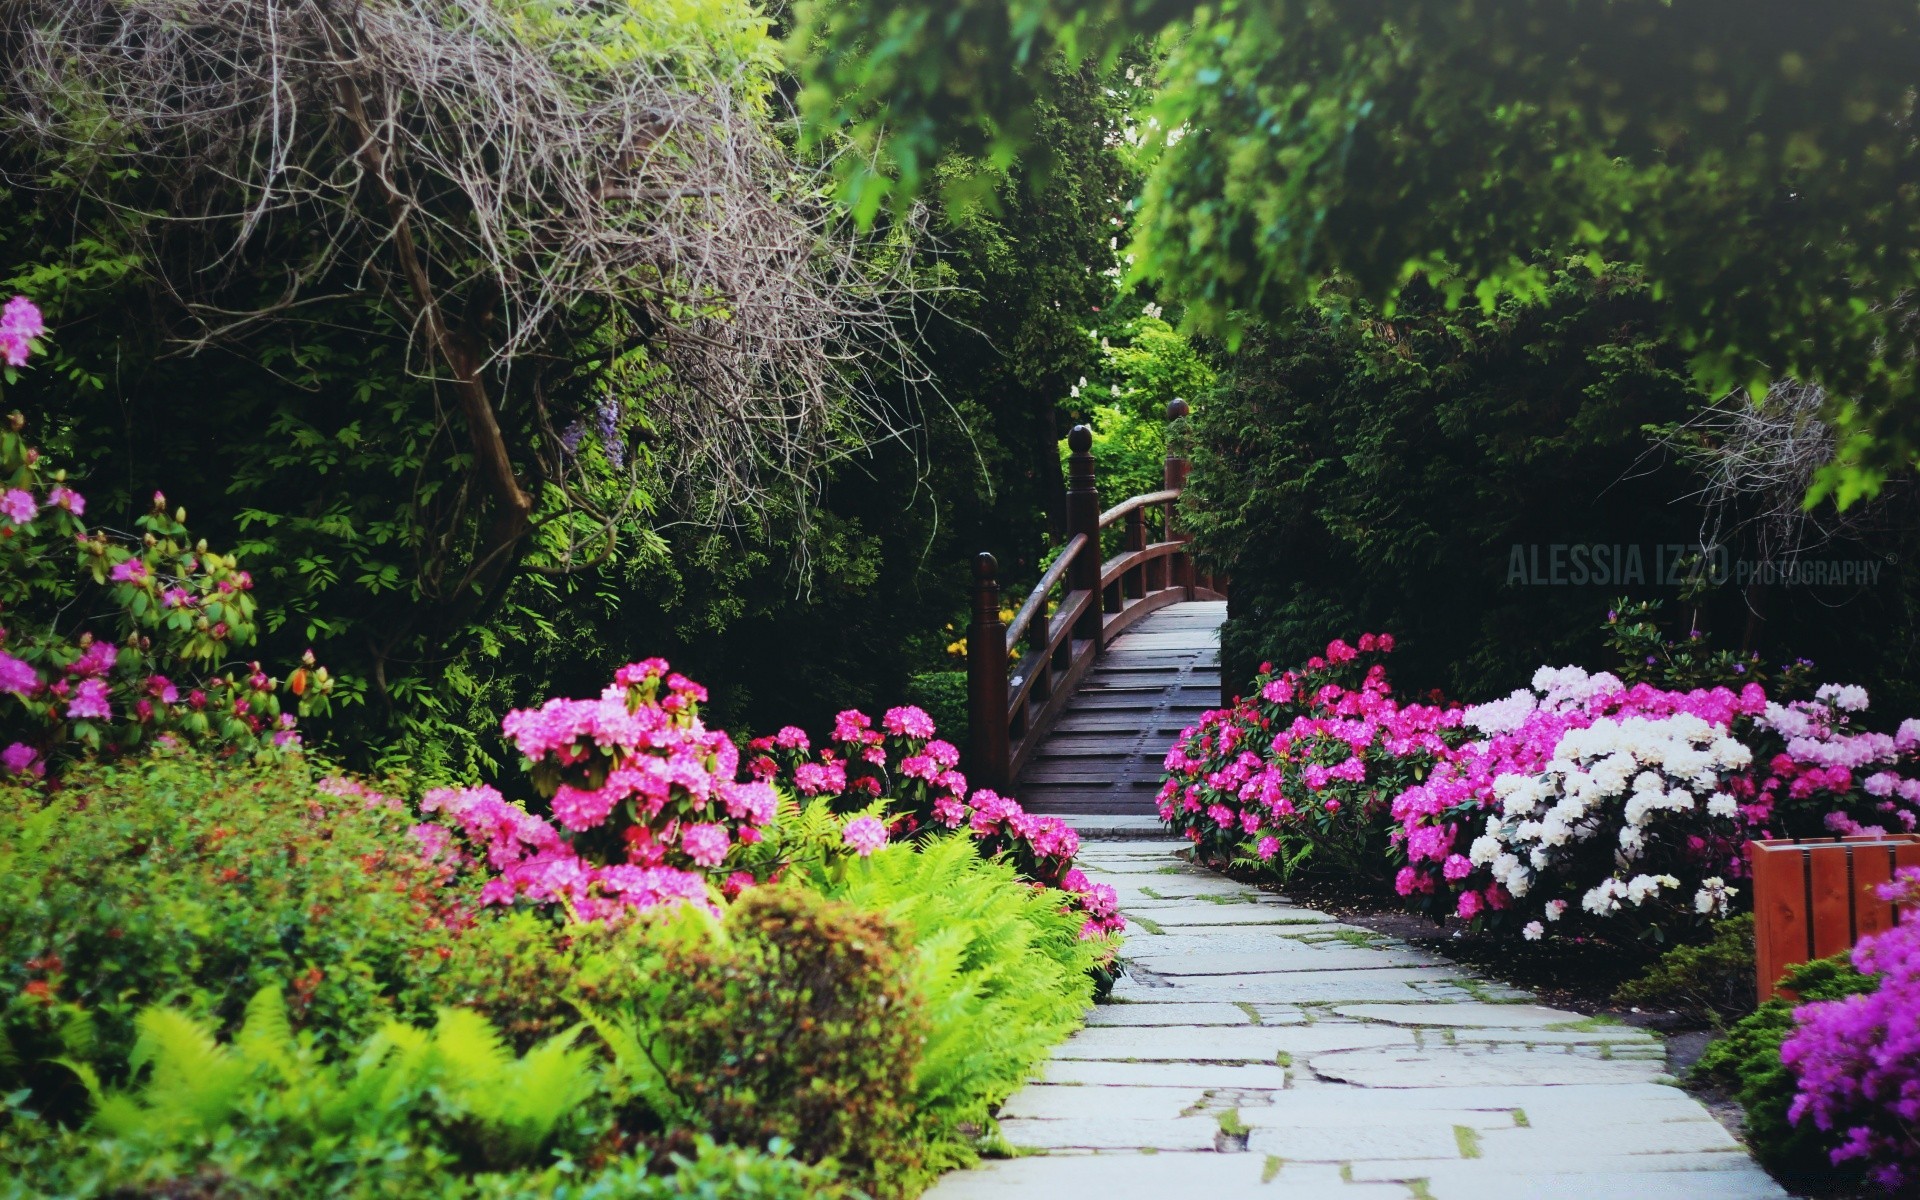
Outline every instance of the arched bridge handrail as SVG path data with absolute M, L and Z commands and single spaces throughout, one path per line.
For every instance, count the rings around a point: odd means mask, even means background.
M 1188 549 L 1189 537 L 1176 529 L 1173 516 L 1190 470 L 1184 457 L 1167 455 L 1163 489 L 1130 498 L 1104 512 L 1099 509 L 1090 429 L 1077 425 L 1069 434 L 1067 514 L 1069 538 L 1007 624 L 1001 622 L 997 565 L 990 553 L 977 556 L 967 651 L 971 732 L 969 771 L 983 787 L 1005 788 L 1035 750 L 1111 638 L 1150 612 L 1183 600 L 1222 599 L 1227 582 L 1199 569 Z M 1120 552 L 1102 561 L 1101 531 L 1125 519 Z M 1147 512 L 1159 507 L 1159 540 L 1149 541 Z M 1177 400 L 1168 406 L 1169 421 L 1188 415 L 1187 403 Z M 1058 608 L 1050 612 L 1047 605 L 1057 589 L 1062 589 Z
M 1078 554 L 1082 553 L 1090 543 L 1085 534 L 1076 534 L 1068 542 L 1054 562 L 1042 576 L 1005 630 L 1004 640 L 1009 656 L 1014 652 L 1036 614 L 1041 611 L 1049 594 L 1067 572 Z
M 1157 505 L 1168 504 L 1178 500 L 1182 493 L 1182 488 L 1169 488 L 1154 492 L 1132 497 L 1100 514 L 1098 525 L 1104 529 L 1116 520 L 1135 511 Z

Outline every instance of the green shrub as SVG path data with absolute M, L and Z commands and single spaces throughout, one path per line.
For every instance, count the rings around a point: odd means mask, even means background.
M 1080 916 L 1060 913 L 1057 896 L 1021 882 L 1010 865 L 981 860 L 965 836 L 892 846 L 851 864 L 831 892 L 843 900 L 878 911 L 914 932 L 915 988 L 922 997 L 931 1026 L 914 1085 L 915 1104 L 928 1128 L 934 1165 L 943 1170 L 972 1161 L 972 1140 L 987 1129 L 990 1110 L 1019 1086 L 1054 1045 L 1079 1025 L 1092 999 L 1096 944 L 1079 940 Z
M 1837 1137 L 1807 1125 L 1794 1126 L 1787 1117 L 1796 1089 L 1795 1077 L 1780 1059 L 1781 1044 L 1793 1032 L 1795 1003 L 1773 998 L 1733 1026 L 1724 1036 L 1711 1043 L 1693 1070 L 1696 1078 L 1719 1085 L 1733 1094 L 1745 1110 L 1747 1141 L 1761 1161 L 1777 1172 L 1831 1177 L 1835 1170 L 1827 1154 Z M 1804 1002 L 1828 1000 L 1875 991 L 1879 980 L 1856 972 L 1846 954 L 1803 964 L 1792 969 L 1782 982 Z
M 438 877 L 407 836 L 407 816 L 363 795 L 326 790 L 304 762 L 221 763 L 185 753 L 75 770 L 52 796 L 21 786 L 0 789 L 0 976 L 7 999 L 0 1006 L 0 1092 L 30 1087 L 41 1110 L 68 1119 L 85 1106 L 73 1072 L 46 1061 L 61 1056 L 86 1065 L 116 1083 L 134 1041 L 136 1013 L 161 1003 L 230 1031 L 261 987 L 284 988 L 292 1022 L 334 1047 L 356 1044 L 394 1017 L 421 1017 L 431 1011 L 434 976 L 457 940 L 441 919 Z
M 1677 945 L 1666 951 L 1644 975 L 1621 986 L 1614 995 L 1615 1003 L 1667 1007 L 1720 1023 L 1739 1019 L 1755 1010 L 1755 946 L 1752 914 L 1742 914 L 1717 923 L 1710 941 L 1700 945 Z
M 910 1194 L 926 1182 L 922 1131 L 913 1111 L 913 1082 L 926 1034 L 926 1019 L 911 980 L 904 933 L 887 918 L 792 885 L 754 888 L 731 907 L 719 927 L 696 910 L 685 909 L 647 921 L 650 954 L 633 958 L 598 983 L 610 1003 L 582 1007 L 611 1049 L 619 1071 L 635 1100 L 658 1117 L 665 1130 L 660 1145 L 671 1147 L 699 1131 L 737 1145 L 762 1146 L 782 1138 L 805 1163 L 835 1162 L 848 1180 L 883 1196 Z

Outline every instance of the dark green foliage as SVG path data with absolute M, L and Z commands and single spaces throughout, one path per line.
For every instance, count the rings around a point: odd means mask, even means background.
M 1818 551 L 1821 558 L 1882 562 L 1880 582 L 1867 588 L 1766 588 L 1764 622 L 1751 612 L 1742 582 L 1693 579 L 1678 549 L 1701 538 L 1696 478 L 1655 450 L 1645 427 L 1684 418 L 1699 401 L 1677 349 L 1658 332 L 1658 305 L 1633 269 L 1561 266 L 1538 301 L 1504 297 L 1491 315 L 1449 310 L 1424 286 L 1406 288 L 1394 316 L 1331 296 L 1285 325 L 1252 333 L 1209 402 L 1195 405 L 1192 528 L 1233 577 L 1232 617 L 1223 636 L 1231 689 L 1243 686 L 1261 661 L 1298 662 L 1333 637 L 1388 630 L 1399 639 L 1393 675 L 1403 694 L 1439 687 L 1455 698 L 1486 699 L 1523 684 L 1542 662 L 1659 673 L 1673 685 L 1774 677 L 1783 656 L 1813 657 L 1823 677 L 1860 681 L 1895 712 L 1920 701 L 1913 679 L 1920 577 L 1901 568 L 1918 545 L 1907 513 L 1893 508 L 1869 541 L 1838 541 Z M 1622 598 L 1666 601 L 1657 621 L 1646 611 L 1609 627 L 1604 613 Z M 1605 548 L 1576 559 L 1572 546 Z
M 1194 406 L 1194 501 L 1187 517 L 1203 552 L 1233 572 L 1232 618 L 1223 636 L 1231 690 L 1250 678 L 1261 661 L 1301 662 L 1333 637 L 1383 630 L 1397 636 L 1394 679 L 1403 695 L 1440 687 L 1460 697 L 1497 695 L 1523 682 L 1542 661 L 1579 661 L 1598 644 L 1596 613 L 1619 588 L 1510 585 L 1513 549 L 1576 542 L 1647 545 L 1691 539 L 1690 516 L 1666 503 L 1687 486 L 1676 470 L 1636 469 L 1646 448 L 1640 425 L 1684 413 L 1695 398 L 1674 355 L 1649 328 L 1650 300 L 1629 272 L 1559 271 L 1544 303 L 1504 302 L 1491 317 L 1448 312 L 1431 292 L 1411 287 L 1391 319 L 1360 306 L 1345 315 L 1332 306 L 1301 309 L 1293 323 L 1250 337 L 1208 402 Z
M 960 746 L 967 746 L 970 721 L 968 684 L 966 670 L 947 670 L 921 673 L 910 677 L 906 694 L 907 703 L 919 706 L 929 714 L 942 737 Z
M 1714 925 L 1712 939 L 1701 945 L 1677 945 L 1665 951 L 1647 973 L 1621 986 L 1614 994 L 1616 1004 L 1665 1007 L 1720 1022 L 1736 1020 L 1755 1011 L 1755 958 L 1753 918 L 1750 913 L 1732 917 Z
M 1834 1134 L 1821 1132 L 1810 1123 L 1795 1126 L 1787 1117 L 1796 1090 L 1795 1077 L 1780 1059 L 1780 1047 L 1794 1028 L 1794 1003 L 1772 998 L 1710 1045 L 1694 1068 L 1696 1077 L 1729 1090 L 1745 1109 L 1747 1142 L 1764 1163 L 1778 1172 L 1802 1173 L 1831 1180 L 1837 1171 L 1826 1153 L 1835 1143 Z M 1803 964 L 1790 971 L 1782 983 L 1805 1003 L 1873 992 L 1879 985 L 1876 977 L 1859 974 L 1844 955 Z
M 51 797 L 28 788 L 7 788 L 0 804 L 0 969 L 5 979 L 0 1028 L 11 1054 L 0 1054 L 0 1091 L 30 1086 L 40 1111 L 68 1117 L 83 1103 L 71 1071 L 46 1060 L 64 1055 L 115 1082 L 133 1042 L 135 1013 L 162 1003 L 231 1030 L 254 993 L 265 986 L 285 989 L 294 1027 L 313 1030 L 329 1048 L 355 1045 L 392 1017 L 418 1017 L 428 1010 L 435 974 L 456 938 L 444 925 L 438 877 L 406 838 L 407 816 L 353 793 L 324 790 L 306 762 L 219 764 L 188 754 L 76 771 Z

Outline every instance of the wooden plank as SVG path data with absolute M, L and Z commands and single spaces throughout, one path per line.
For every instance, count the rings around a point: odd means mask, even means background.
M 1759 996 L 1763 999 L 1776 995 L 1778 983 L 1787 966 L 1807 959 L 1810 951 L 1807 916 L 1804 910 L 1805 876 L 1803 855 L 1798 848 L 1756 841 L 1748 844 L 1755 904 L 1756 976 Z
M 1854 847 L 1836 843 L 1810 847 L 1808 854 L 1808 867 L 1812 884 L 1813 924 L 1812 956 L 1818 958 L 1843 953 L 1851 948 L 1854 943 L 1849 865 Z
M 1894 849 L 1885 845 L 1861 845 L 1853 848 L 1854 901 L 1857 936 L 1862 938 L 1890 929 L 1897 923 L 1898 914 L 1894 905 L 1877 897 L 1877 887 L 1891 881 L 1894 865 Z

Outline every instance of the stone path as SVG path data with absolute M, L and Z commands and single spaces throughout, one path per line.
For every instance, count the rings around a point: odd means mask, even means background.
M 1124 952 L 1132 965 L 1114 995 L 1000 1113 L 1001 1130 L 1017 1154 L 940 1180 L 928 1200 L 1168 1200 L 1174 1198 L 1305 1200 L 1661 1200 L 1755 1200 L 1786 1196 L 1699 1103 L 1666 1082 L 1663 1047 L 1647 1032 L 1540 1007 L 1528 995 L 1474 977 L 1452 963 L 1183 863 L 1163 840 L 1084 843 L 1082 869 L 1117 888 L 1132 927 Z

